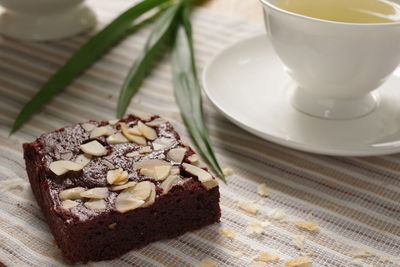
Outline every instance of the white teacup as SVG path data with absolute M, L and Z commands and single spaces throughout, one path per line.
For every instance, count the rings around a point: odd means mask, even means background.
M 317 19 L 290 12 L 279 8 L 274 5 L 275 0 L 259 0 L 263 3 L 267 32 L 277 54 L 284 64 L 288 73 L 298 85 L 290 91 L 290 100 L 293 106 L 304 113 L 319 117 L 335 119 L 348 119 L 362 116 L 372 111 L 377 104 L 377 94 L 371 92 L 383 84 L 400 63 L 400 23 L 388 23 L 366 24 L 346 23 Z
M 5 10 L 0 17 L 0 33 L 19 39 L 34 40 L 51 40 L 64 38 L 81 32 L 87 30 L 95 24 L 96 18 L 91 9 L 84 4 L 84 0 L 0 0 L 0 4 Z

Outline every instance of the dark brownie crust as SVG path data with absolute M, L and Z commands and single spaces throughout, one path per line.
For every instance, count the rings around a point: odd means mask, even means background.
M 132 249 L 141 247 L 151 242 L 165 238 L 171 238 L 219 221 L 220 217 L 219 192 L 216 181 L 196 172 L 198 164 L 194 151 L 183 143 L 171 125 L 157 116 L 145 118 L 131 115 L 117 122 L 96 122 L 92 121 L 69 126 L 41 136 L 35 141 L 23 145 L 27 171 L 33 192 L 47 219 L 52 232 L 66 259 L 72 263 L 105 260 L 112 259 L 127 252 Z M 112 134 L 124 135 L 121 128 L 124 123 L 130 130 L 139 123 L 151 125 L 157 135 L 155 140 L 146 139 L 146 143 L 139 145 L 131 140 L 116 144 L 110 142 L 107 135 L 90 138 L 94 129 L 105 126 L 113 130 Z M 106 149 L 102 156 L 91 156 L 90 161 L 79 170 L 71 170 L 61 174 L 54 170 L 55 162 L 62 161 L 75 162 L 83 153 L 81 145 L 96 141 Z M 122 197 L 121 193 L 126 191 L 131 192 L 137 185 L 146 183 L 145 181 L 150 181 L 156 198 L 147 197 L 142 206 L 123 210 L 116 204 Z M 136 163 L 157 159 L 172 167 L 167 178 L 146 172 L 145 167 L 135 168 Z M 61 198 L 60 193 L 73 188 L 80 188 L 85 191 L 94 188 L 103 188 L 107 193 L 106 197 L 76 197 L 69 199 Z M 110 184 L 107 175 L 116 168 L 128 172 L 128 178 L 122 182 Z M 185 150 L 182 162 L 172 160 L 169 152 L 177 148 Z M 122 190 L 114 190 L 117 185 L 127 185 L 128 181 L 136 186 Z M 101 201 L 99 208 L 89 206 L 92 200 Z M 173 175 L 172 183 L 166 187 L 166 181 Z

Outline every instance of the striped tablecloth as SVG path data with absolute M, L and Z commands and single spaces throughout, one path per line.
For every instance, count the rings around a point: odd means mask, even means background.
M 113 261 L 88 264 L 94 266 L 197 266 L 205 259 L 223 266 L 284 266 L 284 262 L 290 259 L 303 256 L 310 258 L 315 266 L 399 266 L 400 242 L 400 155 L 359 158 L 329 157 L 298 152 L 257 138 L 238 128 L 222 117 L 206 99 L 205 110 L 212 141 L 222 165 L 231 167 L 235 174 L 230 176 L 228 186 L 221 184 L 222 223 L 180 236 L 175 239 L 156 242 L 139 250 L 133 251 Z M 113 118 L 120 86 L 129 67 L 143 45 L 150 28 L 146 28 L 126 40 L 111 51 L 31 119 L 19 132 L 9 137 L 10 127 L 18 112 L 43 83 L 89 36 L 83 35 L 66 40 L 48 43 L 38 43 L 17 41 L 4 37 L 0 42 L 0 262 L 8 266 L 59 266 L 65 264 L 27 182 L 21 146 L 22 142 L 31 141 L 42 133 L 70 124 L 91 119 L 104 120 Z M 253 24 L 220 15 L 198 8 L 193 14 L 195 46 L 198 64 L 200 71 L 207 61 L 222 48 L 243 38 L 263 32 L 262 24 Z M 154 70 L 130 105 L 129 112 L 144 111 L 161 114 L 172 122 L 184 139 L 189 140 L 175 104 L 172 90 L 169 58 L 165 58 Z M 94 7 L 99 19 L 98 29 L 133 2 L 121 0 L 91 0 L 90 4 Z M 319 232 L 311 232 L 295 226 L 297 219 L 319 223 Z M 279 256 L 280 260 L 272 263 L 254 261 L 262 250 Z M 238 201 L 252 205 L 259 209 L 257 215 L 238 208 Z M 265 182 L 269 191 L 269 197 L 262 197 L 256 193 L 258 185 Z M 251 235 L 251 227 L 256 221 L 265 227 L 258 236 Z M 222 229 L 235 234 L 230 238 L 220 233 Z

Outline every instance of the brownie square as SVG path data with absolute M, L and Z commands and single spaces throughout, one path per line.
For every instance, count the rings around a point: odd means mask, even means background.
M 221 214 L 219 204 L 219 190 L 217 181 L 199 162 L 197 154 L 181 140 L 178 134 L 168 122 L 158 116 L 141 117 L 130 115 L 121 120 L 80 123 L 44 134 L 31 143 L 23 144 L 26 168 L 34 195 L 46 217 L 57 244 L 65 257 L 71 263 L 106 260 L 115 258 L 133 249 L 164 238 L 172 238 L 184 233 L 219 221 Z

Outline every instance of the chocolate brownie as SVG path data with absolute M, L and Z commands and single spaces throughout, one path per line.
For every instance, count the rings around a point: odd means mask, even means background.
M 158 116 L 141 117 L 130 115 L 124 119 L 106 122 L 91 121 L 70 126 L 42 135 L 35 142 L 23 144 L 26 167 L 33 192 L 48 221 L 51 230 L 59 247 L 68 261 L 72 263 L 113 259 L 133 249 L 164 238 L 172 238 L 184 233 L 220 221 L 219 190 L 217 181 L 201 164 L 197 155 L 189 146 L 182 142 L 178 134 L 168 122 Z

